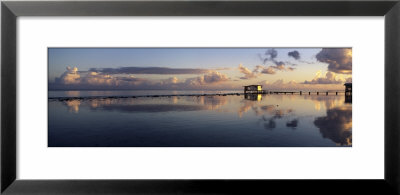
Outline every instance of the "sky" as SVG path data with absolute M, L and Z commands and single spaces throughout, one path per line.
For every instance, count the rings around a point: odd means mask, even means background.
M 143 90 L 147 89 L 166 90 L 230 90 L 243 89 L 243 85 L 262 84 L 264 89 L 276 90 L 280 89 L 291 90 L 343 90 L 343 83 L 351 82 L 352 64 L 352 48 L 347 48 L 48 48 L 49 90 Z

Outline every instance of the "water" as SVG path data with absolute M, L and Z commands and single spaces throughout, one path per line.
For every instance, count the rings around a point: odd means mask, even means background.
M 260 95 L 220 95 L 192 96 L 184 95 L 153 97 L 117 98 L 98 98 L 67 99 L 49 98 L 49 122 L 48 143 L 50 147 L 55 146 L 80 147 L 84 146 L 93 147 L 97 146 L 108 147 L 136 147 L 140 146 L 155 147 L 295 147 L 317 147 L 352 146 L 352 111 L 351 100 L 342 95 L 281 95 Z M 49 97 L 88 97 L 90 92 L 66 95 L 55 94 L 49 93 Z M 124 92 L 130 93 L 138 96 L 139 92 Z M 107 92 L 102 92 L 99 96 L 105 96 Z M 177 94 L 195 94 L 191 93 L 174 93 Z M 121 95 L 119 91 L 112 94 Z

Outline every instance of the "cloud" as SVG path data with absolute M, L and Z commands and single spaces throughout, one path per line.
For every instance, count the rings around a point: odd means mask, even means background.
M 167 79 L 157 80 L 150 80 L 146 78 L 139 78 L 132 75 L 120 75 L 106 74 L 101 72 L 87 71 L 78 71 L 78 68 L 74 67 L 74 68 L 67 67 L 67 70 L 58 78 L 56 78 L 54 83 L 49 83 L 49 89 L 67 89 L 71 90 L 75 89 L 178 89 L 176 88 L 188 89 L 194 86 L 200 86 L 211 85 L 230 80 L 227 75 L 214 71 L 209 71 L 204 75 L 180 81 L 177 77 L 171 77 Z
M 276 74 L 276 70 L 281 71 L 292 71 L 296 69 L 291 67 L 287 68 L 286 68 L 284 63 L 282 62 L 274 62 L 277 64 L 273 66 L 269 66 L 265 67 L 261 65 L 257 65 L 252 71 L 241 64 L 240 63 L 238 68 L 240 72 L 244 74 L 244 76 L 239 78 L 244 80 L 247 79 L 257 78 L 260 74 Z M 274 54 L 271 55 L 274 56 Z
M 62 74 L 56 81 L 64 84 L 76 84 L 80 83 L 80 76 L 78 72 L 78 68 L 76 67 L 74 67 L 72 68 L 68 66 L 66 69 L 68 70 Z
M 263 63 L 263 64 L 267 64 L 267 62 L 270 62 L 277 66 L 294 65 L 296 65 L 289 62 L 286 62 L 280 61 L 276 59 L 278 55 L 278 51 L 272 48 L 273 49 L 269 49 L 263 54 L 265 55 L 259 55 L 260 58 Z
M 291 57 L 292 57 L 297 60 L 301 59 L 300 58 L 300 54 L 297 50 L 293 50 L 295 51 L 288 52 L 288 56 Z
M 239 71 L 245 75 L 242 77 L 239 78 L 241 79 L 249 79 L 256 78 L 261 74 L 276 74 L 276 71 L 292 71 L 295 69 L 290 67 L 288 68 L 286 68 L 284 63 L 282 62 L 276 62 L 276 65 L 272 66 L 267 66 L 257 65 L 252 71 L 241 64 L 239 66 Z
M 286 70 L 285 65 L 282 63 L 280 63 L 275 66 L 270 66 L 273 68 L 279 70 Z
M 257 65 L 253 71 L 253 73 L 258 73 L 259 71 L 264 69 L 264 67 L 260 65 Z
M 176 68 L 156 67 L 122 67 L 118 68 L 92 68 L 88 70 L 91 72 L 99 72 L 105 74 L 202 74 L 210 72 L 212 70 L 206 69 L 200 69 L 180 68 Z
M 257 65 L 252 71 L 241 64 L 240 63 L 238 68 L 240 72 L 244 74 L 244 76 L 239 78 L 244 80 L 247 79 L 257 78 L 260 74 L 276 74 L 276 70 L 281 71 L 292 71 L 296 69 L 291 67 L 287 68 L 286 68 L 284 63 L 282 62 L 276 62 L 276 65 L 272 66 L 269 66 L 265 67 L 261 65 Z
M 310 83 L 300 82 L 298 82 L 294 80 L 287 81 L 287 82 L 282 79 L 278 79 L 274 81 L 270 81 L 266 80 L 256 83 L 262 85 L 264 90 L 273 91 L 281 90 L 284 91 L 302 91 L 304 92 L 309 91 L 313 91 L 317 90 L 319 91 L 324 90 L 322 91 L 331 90 L 344 90 L 344 86 L 343 85 L 344 79 L 335 79 L 336 82 L 330 81 L 330 83 L 328 84 L 319 84 L 316 82 L 321 82 L 322 79 L 318 80 L 310 81 L 306 81 Z M 311 85 L 310 82 L 315 82 Z M 329 83 L 326 80 L 325 83 Z M 340 82 L 337 81 L 342 81 Z
M 229 79 L 227 75 L 215 71 L 212 72 L 205 75 L 193 78 L 190 78 L 186 80 L 186 83 L 190 85 L 198 85 L 213 84 L 221 82 L 228 81 Z
M 162 86 L 163 85 L 176 84 L 180 83 L 179 82 L 179 79 L 176 77 L 171 77 L 169 78 L 161 81 Z
M 108 74 L 98 73 L 100 72 L 86 71 L 80 72 L 77 67 L 67 67 L 65 72 L 58 78 L 56 78 L 54 83 L 48 87 L 53 88 L 75 88 L 77 87 L 81 89 L 86 88 L 91 88 L 95 86 L 100 87 L 127 86 L 136 85 L 147 81 L 147 79 L 141 78 L 137 78 L 133 76 L 118 77 L 114 77 Z
M 340 84 L 344 83 L 344 80 L 342 79 L 336 79 L 336 77 L 335 73 L 331 72 L 327 72 L 325 76 L 326 77 L 321 77 L 321 73 L 319 70 L 316 74 L 316 77 L 310 81 L 304 81 L 304 84 Z
M 328 65 L 328 70 L 332 72 L 344 74 L 351 74 L 352 72 L 352 49 L 350 48 L 324 48 L 316 55 L 316 59 L 321 62 L 327 63 Z
M 217 83 L 225 81 L 228 81 L 229 79 L 227 75 L 220 73 L 216 71 L 212 72 L 203 76 L 203 79 L 205 83 Z
M 277 66 L 270 66 L 273 68 L 277 70 L 284 71 L 291 71 L 295 69 L 290 67 L 288 68 L 286 68 L 284 64 L 280 63 L 280 64 L 275 65 Z
M 275 58 L 277 57 L 278 53 L 275 49 L 268 49 L 264 54 L 264 58 L 262 58 L 264 64 L 265 64 L 269 61 L 271 61 L 275 62 Z
M 296 90 L 300 89 L 301 86 L 302 85 L 293 80 L 286 82 L 285 83 L 283 79 L 279 79 L 271 83 L 268 81 L 263 81 L 259 84 L 263 85 L 263 88 L 269 90 L 285 89 L 292 90 Z
M 257 78 L 259 69 L 260 69 L 263 67 L 259 65 L 252 71 L 249 71 L 251 70 L 245 67 L 241 64 L 239 64 L 238 70 L 245 75 L 244 76 L 239 78 L 242 79 L 248 79 Z
M 268 74 L 275 74 L 276 72 L 273 67 L 266 67 L 268 68 L 264 68 L 261 72 L 261 73 Z
M 145 82 L 147 80 L 142 78 L 137 78 L 133 76 L 123 77 L 112 77 L 111 75 L 105 74 L 100 74 L 96 72 L 90 72 L 80 78 L 80 82 L 82 85 L 101 86 L 111 86 L 128 85 L 137 84 L 141 82 Z
M 270 90 L 275 91 L 273 90 L 294 91 L 307 91 L 322 90 L 326 91 L 327 90 L 344 90 L 344 86 L 343 85 L 344 79 L 335 79 L 335 81 L 329 81 L 325 78 L 322 78 L 318 79 L 314 79 L 311 81 L 302 82 L 298 82 L 294 80 L 287 81 L 287 82 L 282 79 L 278 79 L 272 82 L 267 80 L 266 80 L 256 83 L 262 85 L 264 90 Z M 321 84 L 324 83 L 326 84 Z
M 295 68 L 289 67 L 286 66 L 289 65 L 293 66 L 297 65 L 293 63 L 288 61 L 284 62 L 285 61 L 280 61 L 276 59 L 278 55 L 278 54 L 277 50 L 273 49 L 269 49 L 263 54 L 265 55 L 259 55 L 260 58 L 264 65 L 268 63 L 269 62 L 271 62 L 273 65 L 266 67 L 261 71 L 261 73 L 268 74 L 274 74 L 277 72 L 273 70 L 273 69 L 281 71 L 291 71 L 295 70 Z M 299 52 L 295 50 L 296 51 L 289 52 L 288 55 L 294 57 L 295 59 L 299 59 L 301 57 L 300 56 Z

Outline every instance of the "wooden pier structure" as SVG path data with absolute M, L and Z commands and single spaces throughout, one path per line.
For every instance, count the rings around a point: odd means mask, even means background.
M 306 93 L 306 94 L 310 95 L 314 94 L 319 95 L 321 94 L 319 93 L 327 95 L 332 94 L 337 95 L 341 94 L 345 94 L 347 92 L 343 91 L 322 91 L 324 92 L 315 91 L 313 92 L 309 91 L 304 93 Z M 292 94 L 290 95 L 296 94 L 303 95 L 304 92 L 302 91 L 267 91 L 269 92 L 265 92 L 265 94 Z
M 296 94 L 303 95 L 303 91 L 270 91 L 264 90 L 262 89 L 262 85 L 249 85 L 247 86 L 243 86 L 244 88 L 244 94 L 289 94 L 293 95 Z M 340 94 L 344 94 L 347 96 L 351 96 L 352 94 L 352 83 L 345 83 L 344 86 L 345 86 L 345 90 L 343 91 L 337 91 L 331 90 L 325 91 L 306 91 L 306 93 L 308 92 L 308 95 L 317 94 L 315 95 L 325 94 L 326 96 L 330 94 L 338 95 Z

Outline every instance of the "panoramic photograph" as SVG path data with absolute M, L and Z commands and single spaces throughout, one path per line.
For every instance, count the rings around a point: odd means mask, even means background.
M 48 147 L 352 147 L 352 48 L 225 48 L 211 47 L 209 48 L 48 48 Z

